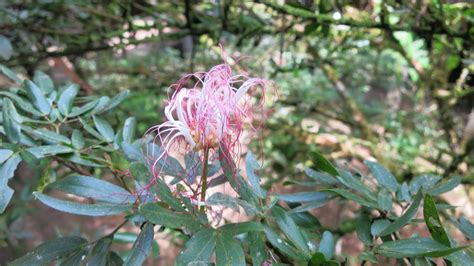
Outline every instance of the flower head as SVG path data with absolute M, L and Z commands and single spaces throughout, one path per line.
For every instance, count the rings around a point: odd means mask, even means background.
M 160 140 L 164 153 L 168 153 L 175 144 L 183 144 L 190 150 L 198 151 L 217 148 L 223 144 L 227 150 L 232 150 L 238 143 L 244 128 L 253 128 L 252 123 L 253 118 L 252 113 L 255 106 L 251 96 L 257 88 L 261 88 L 261 92 L 265 93 L 266 81 L 259 78 L 251 78 L 244 74 L 232 75 L 232 68 L 227 64 L 221 64 L 214 67 L 207 72 L 190 74 L 181 79 L 174 87 L 175 89 L 165 107 L 166 122 L 152 128 L 157 132 L 157 136 Z M 193 86 L 188 88 L 183 86 L 193 78 L 197 80 Z

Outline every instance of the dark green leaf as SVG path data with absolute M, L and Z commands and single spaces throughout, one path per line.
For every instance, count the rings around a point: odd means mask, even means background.
M 1 164 L 7 160 L 13 153 L 13 151 L 6 149 L 0 149 L 0 164 Z
M 81 156 L 80 154 L 76 153 L 70 155 L 64 156 L 64 158 L 74 163 L 86 166 L 93 167 L 103 167 L 103 165 L 101 165 L 95 162 L 89 158 L 87 157 Z
M 373 253 L 374 252 L 372 252 L 365 251 L 361 253 L 359 257 L 360 259 L 360 261 L 367 261 L 372 263 L 377 264 L 377 259 Z
M 409 223 L 416 213 L 423 197 L 423 195 L 421 191 L 419 191 L 416 195 L 412 203 L 409 208 L 405 211 L 405 213 L 392 223 L 388 226 L 381 232 L 377 235 L 381 236 L 385 236 L 390 234 L 398 230 L 404 226 L 408 223 Z
M 369 169 L 377 180 L 379 184 L 383 186 L 392 192 L 396 192 L 398 188 L 399 185 L 395 177 L 381 165 L 375 162 L 369 161 L 365 161 L 365 163 L 368 167 Z
M 3 107 L 2 115 L 3 121 L 3 126 L 6 135 L 8 139 L 11 143 L 16 143 L 20 142 L 21 134 L 21 127 L 20 129 L 21 118 L 17 112 L 13 104 L 10 99 L 4 97 L 3 102 Z
M 335 242 L 332 234 L 328 231 L 324 231 L 320 244 L 318 251 L 324 254 L 326 260 L 330 260 L 333 257 L 335 248 Z
M 324 172 L 315 171 L 315 170 L 308 168 L 306 168 L 305 171 L 306 175 L 315 180 L 320 184 L 323 185 L 334 185 L 339 183 L 334 177 Z
M 75 148 L 79 150 L 83 148 L 85 144 L 84 138 L 80 130 L 74 129 L 72 133 L 72 144 L 74 147 Z
M 265 231 L 264 230 L 263 224 L 252 221 L 251 221 L 246 222 L 234 223 L 224 225 L 218 229 L 220 230 L 231 235 L 238 235 L 244 233 L 261 231 Z
M 300 192 L 298 193 L 282 195 L 284 194 L 277 194 L 278 199 L 288 202 L 310 202 L 314 201 L 321 202 L 326 202 L 332 198 L 332 193 L 324 192 Z
M 91 256 L 87 264 L 89 266 L 102 266 L 106 265 L 107 257 L 110 247 L 112 243 L 112 239 L 110 237 L 106 237 L 99 240 L 96 245 L 92 248 Z
M 40 146 L 29 148 L 26 150 L 29 152 L 39 159 L 45 157 L 60 154 L 71 153 L 75 150 L 67 146 L 57 145 L 46 145 L 44 146 Z
M 102 202 L 117 203 L 117 204 L 128 203 L 132 204 L 135 200 L 133 195 L 123 188 L 103 180 L 97 178 L 86 176 L 75 175 L 71 175 L 51 184 L 49 187 L 57 189 L 67 193 L 83 197 L 87 197 L 95 199 Z
M 251 242 L 251 247 L 249 248 L 253 266 L 261 266 L 268 258 L 267 250 L 264 238 L 261 232 L 249 232 L 248 236 L 248 240 L 250 244 Z
M 35 71 L 34 77 L 33 80 L 36 85 L 42 90 L 44 94 L 48 94 L 52 91 L 54 90 L 54 85 L 52 79 L 47 75 L 43 72 L 38 70 L 39 71 Z
M 143 227 L 137 239 L 132 247 L 131 252 L 125 261 L 125 265 L 136 266 L 141 266 L 147 258 L 148 254 L 151 249 L 153 243 L 154 235 L 153 224 L 147 222 Z
M 124 265 L 124 262 L 120 256 L 116 253 L 110 250 L 107 256 L 107 260 L 106 265 L 109 266 L 120 266 Z
M 239 212 L 239 208 L 237 203 L 237 199 L 234 198 L 228 195 L 218 192 L 214 193 L 214 194 L 207 198 L 206 203 L 210 205 L 221 205 L 225 207 L 229 208 L 237 212 Z
M 58 108 L 59 112 L 65 116 L 68 116 L 71 112 L 72 104 L 78 92 L 79 88 L 79 86 L 75 84 L 70 84 L 61 94 L 58 101 Z
M 428 175 L 422 175 L 414 178 L 410 181 L 409 187 L 412 194 L 416 194 L 422 187 L 424 191 L 427 191 L 433 187 L 441 178 L 440 176 Z
M 367 246 L 372 245 L 373 238 L 372 237 L 371 232 L 370 219 L 367 213 L 363 212 L 362 212 L 358 218 L 356 224 L 356 230 L 358 238 Z
M 469 239 L 472 240 L 474 240 L 474 225 L 469 221 L 463 217 L 461 217 L 458 223 L 456 220 L 452 219 L 453 224 Z
M 114 139 L 114 132 L 112 128 L 108 122 L 104 119 L 101 118 L 97 116 L 93 116 L 93 120 L 96 128 L 103 138 L 105 140 L 108 142 L 112 142 Z
M 42 116 L 42 114 L 33 107 L 34 106 L 30 104 L 30 102 L 24 99 L 18 95 L 17 94 L 6 91 L 0 91 L 0 95 L 2 95 L 6 96 L 16 103 L 16 106 L 20 109 L 31 114 L 35 116 Z
M 13 48 L 9 39 L 2 35 L 0 35 L 0 57 L 4 60 L 9 60 L 13 53 Z
M 349 172 L 344 170 L 340 170 L 340 175 L 336 177 L 341 183 L 348 187 L 353 189 L 359 193 L 360 193 L 366 198 L 375 203 L 377 199 L 376 193 L 369 189 L 367 185 L 363 183 L 360 179 L 357 178 Z
M 66 201 L 51 197 L 41 193 L 33 192 L 34 195 L 43 203 L 54 209 L 64 212 L 69 213 L 88 216 L 105 216 L 118 214 L 127 211 L 133 206 L 129 204 L 115 204 L 105 203 L 89 204 Z
M 261 167 L 252 153 L 249 151 L 246 156 L 246 161 L 245 159 L 246 167 L 246 171 L 250 184 L 250 186 L 258 197 L 264 199 L 266 196 L 266 190 L 262 189 L 260 185 L 260 177 L 258 177 L 255 173 L 255 171 L 257 171 L 261 169 Z
M 192 216 L 188 214 L 178 213 L 173 212 L 162 207 L 155 203 L 145 203 L 139 206 L 139 212 L 144 218 L 153 223 L 167 227 L 176 229 L 180 228 L 185 227 L 192 230 L 197 229 L 200 225 Z
M 81 262 L 86 258 L 88 251 L 89 251 L 87 246 L 83 246 L 85 247 L 80 248 L 72 253 L 66 256 L 65 257 L 61 262 L 59 265 L 62 266 L 81 266 Z
M 44 115 L 48 115 L 51 111 L 51 106 L 47 99 L 46 98 L 43 91 L 35 84 L 29 80 L 25 80 L 24 85 L 25 83 L 25 89 L 27 93 L 27 95 L 33 103 L 34 106 Z
M 378 205 L 375 203 L 371 201 L 365 199 L 348 191 L 344 189 L 335 188 L 333 189 L 326 189 L 322 191 L 328 192 L 332 192 L 338 194 L 338 195 L 347 199 L 355 202 L 362 205 L 363 206 L 365 206 L 369 208 L 378 209 Z
M 79 116 L 93 109 L 98 105 L 99 101 L 99 99 L 96 99 L 80 107 L 73 107 L 70 114 L 69 113 L 69 117 L 72 117 Z
M 316 168 L 321 171 L 325 172 L 333 176 L 335 176 L 339 175 L 339 174 L 335 167 L 322 155 L 317 151 L 311 151 L 311 157 L 315 168 Z
M 174 197 L 168 185 L 162 180 L 158 178 L 157 181 L 158 188 L 157 186 L 158 195 L 161 200 L 169 205 L 174 209 L 177 211 L 184 212 L 186 211 L 178 199 Z
M 378 220 L 374 220 L 371 227 L 370 226 L 370 231 L 373 236 L 377 236 L 386 228 L 391 224 L 389 220 L 385 219 L 376 219 Z
M 425 222 L 433 238 L 439 242 L 449 247 L 451 246 L 451 244 L 448 236 L 441 223 L 436 205 L 432 197 L 427 193 L 424 198 L 424 206 L 423 213 Z
M 87 244 L 86 240 L 80 237 L 64 237 L 48 241 L 38 246 L 29 252 L 25 255 L 15 260 L 9 264 L 10 266 L 37 265 L 46 265 L 62 257 L 64 257 L 80 249 Z
M 123 139 L 123 141 L 127 143 L 131 143 L 134 141 L 135 137 L 136 120 L 134 117 L 130 117 L 125 120 L 125 121 L 122 133 Z
M 386 242 L 374 248 L 374 252 L 381 255 L 388 257 L 398 258 L 413 257 L 440 257 L 445 256 L 463 249 L 466 247 L 450 248 L 432 239 L 420 237 L 416 237 L 418 238 L 413 238 Z
M 406 182 L 403 182 L 400 188 L 397 192 L 397 199 L 400 201 L 411 202 L 411 197 L 409 188 Z
M 176 266 L 186 266 L 192 263 L 199 263 L 197 262 L 206 263 L 210 263 L 211 257 L 216 245 L 216 231 L 211 228 L 205 228 L 196 233 L 186 244 L 184 249 L 178 256 L 176 262 Z
M 314 253 L 308 263 L 308 266 L 324 266 L 326 261 L 325 255 L 324 254 L 320 252 L 315 252 L 317 253 Z
M 461 177 L 459 176 L 453 176 L 455 177 L 451 178 L 447 181 L 437 184 L 431 188 L 428 192 L 430 195 L 434 195 L 434 196 L 442 194 L 450 191 L 456 188 L 461 182 Z
M 112 109 L 119 105 L 124 99 L 128 97 L 130 91 L 126 90 L 124 91 L 123 91 L 118 94 L 109 101 L 108 102 L 106 106 L 102 112 L 104 112 Z
M 295 248 L 290 245 L 285 241 L 280 238 L 280 236 L 275 233 L 271 228 L 267 227 L 265 227 L 265 231 L 264 231 L 268 241 L 270 242 L 272 246 L 276 248 L 285 255 L 295 260 L 302 261 L 300 260 L 305 260 L 305 257 L 301 254 L 297 252 L 296 252 Z
M 379 191 L 377 198 L 378 206 L 379 204 L 380 208 L 384 210 L 389 212 L 392 208 L 392 199 L 390 194 L 387 190 L 383 189 Z
M 230 234 L 223 232 L 218 232 L 216 240 L 216 264 L 219 265 L 225 265 L 225 266 L 229 265 L 236 266 L 245 265 L 245 255 L 242 247 L 240 243 Z
M 301 233 L 300 229 L 292 219 L 286 212 L 284 209 L 278 206 L 272 207 L 272 213 L 274 216 L 276 221 L 280 228 L 285 234 L 288 238 L 307 258 L 311 258 L 311 253 L 309 249 L 306 241 Z
M 7 161 L 0 166 L 0 214 L 4 212 L 13 195 L 14 191 L 8 186 L 8 182 L 13 176 L 16 169 L 18 165 L 21 161 L 21 157 L 16 153 L 15 155 L 11 156 Z
M 59 144 L 60 143 L 71 144 L 71 140 L 67 137 L 57 133 L 48 130 L 42 129 L 34 129 L 26 126 L 22 126 L 22 130 L 23 129 L 27 132 L 49 143 Z
M 21 84 L 22 83 L 21 79 L 19 79 L 16 73 L 7 67 L 3 65 L 0 65 L 0 72 L 1 72 L 6 76 L 17 83 L 17 84 Z

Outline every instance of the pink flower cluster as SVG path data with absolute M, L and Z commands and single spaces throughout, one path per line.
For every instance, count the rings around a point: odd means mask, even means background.
M 248 77 L 244 74 L 232 75 L 232 68 L 227 64 L 221 64 L 214 67 L 207 72 L 200 72 L 184 76 L 175 86 L 175 90 L 166 104 L 165 111 L 166 121 L 150 129 L 158 132 L 157 136 L 165 153 L 171 152 L 175 144 L 184 144 L 187 150 L 202 151 L 200 150 L 217 148 L 223 144 L 227 150 L 231 151 L 238 142 L 244 128 L 252 128 L 253 112 L 255 98 L 250 97 L 256 92 L 255 88 L 261 88 L 263 100 L 267 84 L 264 79 Z M 192 87 L 187 88 L 183 86 L 193 80 L 197 80 Z

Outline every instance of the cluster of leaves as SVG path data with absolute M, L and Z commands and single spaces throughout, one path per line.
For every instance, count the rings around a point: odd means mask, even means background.
M 111 233 L 91 241 L 78 236 L 66 236 L 43 243 L 25 255 L 11 262 L 11 265 L 46 264 L 57 260 L 61 265 L 79 265 L 84 261 L 92 265 L 142 265 L 153 248 L 155 230 L 178 233 L 187 240 L 176 261 L 178 266 L 199 263 L 210 264 L 215 253 L 215 265 L 260 265 L 266 262 L 317 265 L 337 265 L 345 259 L 334 255 L 336 236 L 322 227 L 318 219 L 308 211 L 322 206 L 335 198 L 343 198 L 362 206 L 355 231 L 367 248 L 361 258 L 376 264 L 380 256 L 429 265 L 434 258 L 441 257 L 456 264 L 468 265 L 473 259 L 468 246 L 457 244 L 447 232 L 439 214 L 452 207 L 436 204 L 433 197 L 451 190 L 460 183 L 459 177 L 440 182 L 440 177 L 426 175 L 415 178 L 409 183 L 399 184 L 391 173 L 377 163 L 366 162 L 374 178 L 363 177 L 342 169 L 337 169 L 319 153 L 315 152 L 312 159 L 319 170 L 306 169 L 309 181 L 292 181 L 310 187 L 313 191 L 290 194 L 274 194 L 263 188 L 258 173 L 263 170 L 251 152 L 247 153 L 245 160 L 246 180 L 239 171 L 234 173 L 235 165 L 225 150 L 220 150 L 220 159 L 209 166 L 210 187 L 227 182 L 238 193 L 236 197 L 218 192 L 209 196 L 204 204 L 209 208 L 218 205 L 238 211 L 243 210 L 251 219 L 247 222 L 227 223 L 217 228 L 211 225 L 207 215 L 189 198 L 180 193 L 180 186 L 199 177 L 199 170 L 191 169 L 189 162 L 197 155 L 192 153 L 185 156 L 185 166 L 171 156 L 156 163 L 163 175 L 174 177 L 173 183 L 177 185 L 177 194 L 161 178 L 154 179 L 150 165 L 163 151 L 147 137 L 137 139 L 134 135 L 136 120 L 129 117 L 121 128 L 115 131 L 103 116 L 119 104 L 126 96 L 127 91 L 111 99 L 107 97 L 82 97 L 78 95 L 78 88 L 73 84 L 57 89 L 47 75 L 37 71 L 33 80 L 23 80 L 3 65 L 0 70 L 11 80 L 11 89 L 2 92 L 2 128 L 1 171 L 2 213 L 8 205 L 14 191 L 7 184 L 21 160 L 33 165 L 41 162 L 43 173 L 33 194 L 42 203 L 56 210 L 77 215 L 102 216 L 125 214 L 123 222 Z M 112 250 L 113 242 L 120 237 L 119 229 L 131 222 L 141 230 L 128 254 L 121 256 Z M 426 224 L 432 238 L 414 236 L 400 240 L 400 231 L 407 224 Z M 465 219 L 453 222 L 469 239 L 473 238 L 474 226 Z M 414 219 L 422 200 L 424 204 L 422 221 Z M 75 196 L 72 200 L 65 200 L 54 190 Z M 117 181 L 106 180 L 106 173 L 112 174 Z M 396 211 L 396 205 L 404 210 L 399 217 Z M 157 182 L 149 189 L 145 188 L 152 180 Z M 330 188 L 314 191 L 320 185 Z M 66 166 L 70 171 L 58 171 Z M 78 198 L 93 200 L 86 203 Z M 142 150 L 153 151 L 145 154 Z

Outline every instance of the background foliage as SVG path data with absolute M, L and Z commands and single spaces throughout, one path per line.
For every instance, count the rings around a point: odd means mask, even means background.
M 166 243 L 184 250 L 176 262 L 185 264 L 199 254 L 208 262 L 215 251 L 218 266 L 227 262 L 260 264 L 264 261 L 318 265 L 345 262 L 352 264 L 386 262 L 426 265 L 441 257 L 454 264 L 467 265 L 471 258 L 469 246 L 473 238 L 472 209 L 473 117 L 472 40 L 473 6 L 467 1 L 280 1 L 105 1 L 13 1 L 0 4 L 1 121 L 0 237 L 2 260 L 22 265 L 30 261 L 48 262 L 60 258 L 65 266 L 85 259 L 92 264 L 141 264 L 148 253 L 161 262 L 168 263 L 154 240 L 164 238 Z M 250 216 L 252 221 L 225 225 L 217 229 L 209 226 L 207 219 L 183 198 L 158 185 L 161 204 L 147 203 L 136 194 L 150 177 L 138 148 L 147 140 L 140 139 L 147 128 L 163 121 L 162 111 L 169 87 L 184 73 L 203 70 L 222 62 L 220 43 L 231 56 L 249 56 L 244 60 L 230 62 L 237 71 L 244 71 L 273 80 L 279 89 L 263 131 L 249 146 L 256 156 L 242 157 L 242 172 L 249 180 L 248 192 L 234 185 L 237 195 L 213 194 L 206 203 L 242 211 L 239 217 Z M 109 226 L 95 226 L 93 231 L 78 227 L 72 233 L 60 223 L 45 237 L 28 231 L 28 219 L 55 213 L 38 203 L 35 198 L 54 209 L 69 213 L 96 216 L 119 214 L 117 218 L 98 221 Z M 318 210 L 347 203 L 350 214 L 341 221 L 333 214 L 323 220 Z M 355 233 L 362 246 L 355 254 L 340 248 L 342 240 Z M 461 210 L 448 204 L 450 198 L 442 195 L 454 188 L 467 207 Z M 260 163 L 262 167 L 254 181 L 250 178 Z M 25 243 L 29 250 L 48 239 L 26 256 Z M 72 224 L 86 224 L 85 220 L 70 220 Z M 170 168 L 170 176 L 183 176 Z

